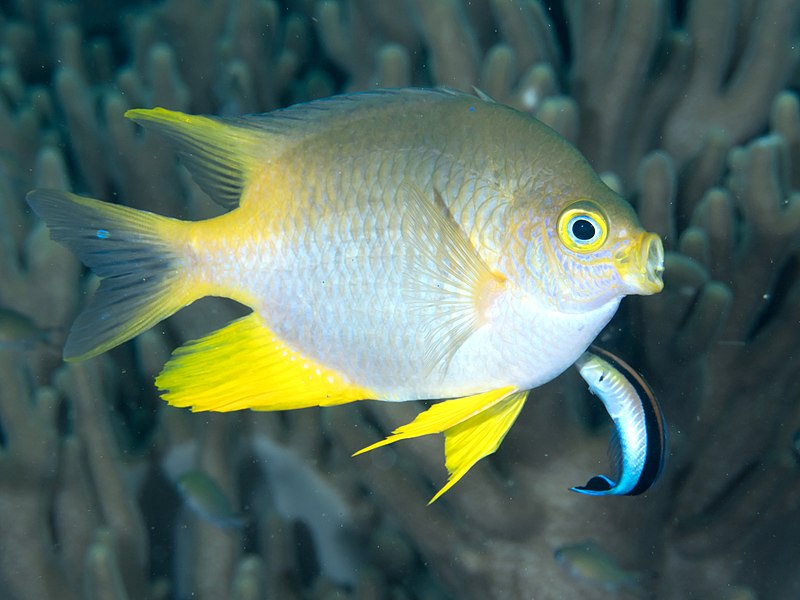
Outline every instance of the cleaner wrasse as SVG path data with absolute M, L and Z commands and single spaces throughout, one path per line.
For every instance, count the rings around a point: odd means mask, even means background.
M 598 475 L 591 478 L 585 486 L 571 487 L 573 491 L 590 495 L 638 495 L 650 488 L 660 476 L 666 459 L 667 430 L 661 408 L 650 388 L 637 372 L 620 358 L 611 353 L 592 345 L 591 350 L 605 355 L 606 359 L 587 351 L 576 361 L 575 366 L 588 385 L 591 392 L 600 398 L 614 424 L 609 451 L 613 471 L 612 476 Z M 630 380 L 614 367 L 615 363 L 630 375 Z

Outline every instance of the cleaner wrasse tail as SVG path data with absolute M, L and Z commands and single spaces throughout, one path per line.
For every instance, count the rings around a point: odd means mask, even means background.
M 186 230 L 190 224 L 177 220 L 56 190 L 31 191 L 27 196 L 28 205 L 49 225 L 52 239 L 65 245 L 101 278 L 100 286 L 72 326 L 63 353 L 66 361 L 78 361 L 98 355 L 132 338 L 206 294 L 190 278 L 187 262 Z

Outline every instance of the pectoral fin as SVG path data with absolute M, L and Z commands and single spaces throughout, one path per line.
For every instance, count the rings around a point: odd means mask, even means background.
M 453 355 L 469 336 L 485 323 L 485 312 L 493 297 L 503 289 L 505 278 L 491 270 L 481 257 L 465 232 L 454 218 L 440 194 L 434 189 L 427 195 L 409 183 L 400 187 L 403 195 L 407 197 L 402 225 L 403 235 L 410 252 L 406 281 L 403 290 L 404 299 L 412 310 L 425 333 L 424 346 L 425 363 L 433 369 L 440 366 L 446 367 Z
M 395 430 L 392 435 L 355 453 L 354 456 L 401 440 L 437 433 L 444 433 L 446 464 L 450 476 L 446 485 L 431 499 L 432 503 L 464 476 L 476 462 L 496 451 L 523 406 L 527 393 L 511 386 L 475 395 L 446 401 L 436 404 L 416 417 L 414 421 Z

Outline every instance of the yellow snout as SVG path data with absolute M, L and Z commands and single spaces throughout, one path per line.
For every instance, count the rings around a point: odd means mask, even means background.
M 660 292 L 663 288 L 664 253 L 661 239 L 655 233 L 644 233 L 634 245 L 623 255 L 617 257 L 618 268 L 623 280 L 630 288 L 629 293 L 644 295 L 650 295 Z

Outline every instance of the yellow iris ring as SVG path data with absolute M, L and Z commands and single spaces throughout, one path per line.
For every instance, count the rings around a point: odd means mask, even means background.
M 608 231 L 607 220 L 604 214 L 593 204 L 584 201 L 573 204 L 566 208 L 559 216 L 557 226 L 558 235 L 561 242 L 570 250 L 582 253 L 592 252 L 601 247 L 607 238 Z M 586 240 L 577 239 L 569 230 L 574 218 L 587 218 L 599 232 L 593 238 Z

